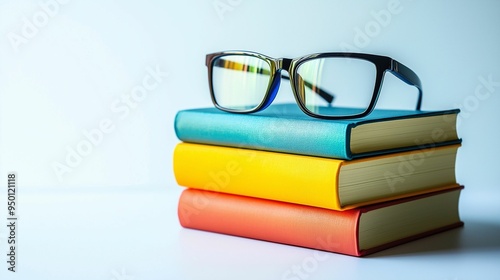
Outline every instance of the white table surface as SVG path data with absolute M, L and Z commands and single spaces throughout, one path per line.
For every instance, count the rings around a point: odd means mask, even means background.
M 5 262 L 0 265 L 0 279 L 103 279 L 107 280 L 172 279 L 415 279 L 500 279 L 500 193 L 482 193 L 466 188 L 462 193 L 460 208 L 465 227 L 436 235 L 393 248 L 364 258 L 358 258 L 284 245 L 193 230 L 183 229 L 178 222 L 176 208 L 181 189 L 175 186 L 115 189 L 43 189 L 18 191 L 18 232 L 17 273 L 10 273 Z M 6 258 L 6 225 L 0 228 L 0 253 Z M 6 224 L 6 211 L 1 211 L 1 218 Z M 6 203 L 5 194 L 1 198 L 2 209 Z

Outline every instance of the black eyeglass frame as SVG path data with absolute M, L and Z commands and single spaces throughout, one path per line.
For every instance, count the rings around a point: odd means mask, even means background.
M 288 58 L 273 58 L 259 53 L 246 51 L 224 51 L 208 54 L 206 56 L 206 65 L 208 68 L 208 75 L 210 92 L 212 101 L 215 107 L 221 110 L 233 113 L 254 113 L 265 109 L 271 104 L 278 90 L 281 78 L 283 77 L 281 71 L 284 70 L 288 72 L 290 82 L 295 99 L 301 110 L 309 116 L 324 119 L 347 119 L 360 118 L 369 115 L 374 109 L 379 96 L 385 74 L 388 71 L 409 85 L 415 86 L 418 90 L 418 96 L 416 110 L 420 110 L 422 99 L 422 85 L 420 80 L 416 73 L 406 66 L 390 57 L 363 53 L 341 52 L 318 53 L 292 59 Z M 311 111 L 303 104 L 296 87 L 297 79 L 298 75 L 297 70 L 301 64 L 314 59 L 329 57 L 346 57 L 366 60 L 374 64 L 376 68 L 376 75 L 375 84 L 371 100 L 367 108 L 362 112 L 358 114 L 346 116 L 327 116 L 318 114 Z M 214 63 L 218 58 L 233 55 L 245 55 L 259 58 L 267 62 L 270 66 L 270 79 L 265 96 L 260 104 L 253 108 L 248 110 L 235 110 L 223 107 L 218 104 L 214 92 L 212 78 Z

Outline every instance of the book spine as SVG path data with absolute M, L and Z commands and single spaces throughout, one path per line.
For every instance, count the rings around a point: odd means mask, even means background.
M 355 256 L 361 255 L 357 249 L 356 230 L 359 213 L 357 209 L 342 212 L 293 204 L 206 191 L 191 189 L 185 189 L 182 194 L 179 201 L 178 210 L 179 221 L 183 227 L 208 231 L 273 242 L 298 246 Z
M 180 143 L 175 147 L 173 163 L 174 174 L 179 185 L 187 187 L 274 200 L 332 209 L 341 209 L 337 191 L 338 187 L 337 179 L 342 160 L 330 159 L 271 152 L 187 143 Z
M 323 157 L 345 159 L 352 159 L 348 143 L 348 124 L 342 123 L 315 120 L 291 119 L 267 116 L 242 114 L 214 114 L 190 111 L 178 111 L 174 123 L 176 135 L 182 141 L 196 143 L 246 148 Z

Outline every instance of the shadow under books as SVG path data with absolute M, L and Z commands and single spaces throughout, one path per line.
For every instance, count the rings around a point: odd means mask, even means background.
M 500 250 L 500 223 L 489 223 L 484 221 L 464 220 L 465 224 L 464 227 L 450 230 L 398 246 L 376 253 L 367 256 L 364 258 L 376 258 L 396 256 L 412 256 L 434 254 L 446 254 L 464 252 L 477 252 L 496 251 Z
M 464 219 L 464 226 L 419 239 L 363 257 L 362 259 L 400 257 L 411 257 L 443 254 L 442 255 L 458 254 L 462 252 L 473 253 L 500 251 L 500 223 L 493 223 L 484 221 L 470 220 Z M 211 233 L 207 235 L 202 231 L 187 229 L 181 229 L 179 237 L 182 250 L 190 260 L 194 254 L 203 259 L 212 258 L 220 254 L 224 255 L 231 254 L 235 254 L 228 259 L 236 258 L 242 252 L 233 249 L 238 246 L 249 246 L 253 248 L 263 246 L 262 250 L 257 249 L 253 254 L 260 254 L 261 251 L 269 252 L 263 248 L 269 243 L 246 238 L 227 238 L 227 235 L 215 233 Z M 279 249 L 276 253 L 281 252 Z

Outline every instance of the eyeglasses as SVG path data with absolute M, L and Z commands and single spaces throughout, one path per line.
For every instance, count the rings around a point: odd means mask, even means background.
M 269 106 L 276 96 L 282 78 L 289 80 L 297 103 L 306 114 L 316 118 L 329 119 L 344 119 L 364 117 L 369 114 L 374 108 L 378 99 L 385 72 L 389 71 L 407 84 L 414 86 L 418 89 L 418 96 L 416 110 L 420 110 L 422 97 L 422 89 L 420 79 L 412 70 L 390 57 L 358 53 L 324 53 L 314 54 L 294 59 L 284 58 L 275 59 L 255 52 L 237 51 L 225 51 L 206 55 L 206 64 L 208 68 L 209 83 L 212 101 L 217 108 L 231 113 L 251 113 L 263 110 Z M 282 70 L 287 71 L 289 76 L 283 75 Z

